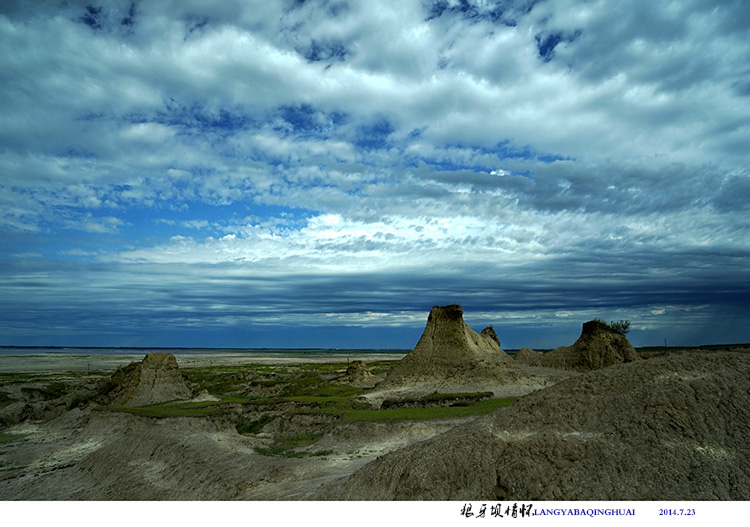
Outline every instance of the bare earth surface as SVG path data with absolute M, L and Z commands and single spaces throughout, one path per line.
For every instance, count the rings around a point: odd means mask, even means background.
M 679 354 L 622 364 L 580 375 L 519 399 L 514 405 L 433 438 L 386 455 L 346 479 L 324 488 L 318 497 L 326 499 L 368 500 L 746 500 L 750 497 L 750 355 L 744 353 L 717 352 Z
M 483 416 L 387 421 L 346 422 L 331 415 L 295 413 L 297 402 L 269 403 L 266 408 L 248 411 L 246 403 L 223 405 L 229 412 L 195 417 L 155 417 L 118 411 L 94 402 L 73 408 L 70 395 L 31 403 L 0 401 L 0 453 L 0 500 L 496 500 L 749 500 L 750 491 L 750 354 L 737 352 L 685 352 L 653 357 L 586 373 L 511 365 L 513 382 L 483 378 L 472 384 L 466 375 L 432 384 L 367 388 L 358 399 L 377 408 L 384 399 L 409 399 L 436 392 L 492 392 L 495 397 L 519 397 L 513 405 Z M 238 393 L 276 394 L 291 381 L 301 379 L 299 356 L 278 366 L 287 371 L 286 385 L 256 364 L 252 374 L 232 358 L 225 366 Z M 77 383 L 91 391 L 105 375 L 69 372 L 59 357 L 48 378 Z M 268 455 L 268 450 L 285 438 L 301 436 L 318 431 L 315 441 L 289 451 L 292 455 Z M 320 374 L 326 380 L 325 389 L 345 389 L 347 355 L 327 358 L 344 363 L 339 370 Z M 35 397 L 39 383 L 0 385 L 6 398 Z M 238 432 L 239 418 L 256 419 L 263 416 L 275 417 L 251 433 Z M 318 356 L 308 363 L 326 372 L 326 358 Z M 192 358 L 220 366 L 218 357 Z M 387 370 L 375 370 L 374 380 L 382 382 Z M 213 397 L 204 393 L 194 401 Z
M 350 474 L 384 453 L 433 436 L 467 420 L 432 420 L 421 423 L 359 423 L 343 426 L 314 447 L 331 451 L 326 456 L 297 458 L 271 457 L 257 454 L 254 448 L 267 445 L 268 441 L 239 435 L 232 422 L 221 418 L 177 418 L 155 419 L 123 413 L 74 410 L 48 423 L 17 425 L 10 432 L 29 435 L 4 446 L 4 461 L 20 467 L 0 473 L 0 499 L 47 500 L 285 500 L 310 499 L 319 486 Z

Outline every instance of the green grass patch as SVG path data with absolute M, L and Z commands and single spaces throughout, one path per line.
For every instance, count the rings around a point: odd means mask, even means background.
M 288 401 L 293 402 L 311 407 L 325 409 L 337 409 L 344 410 L 351 409 L 352 399 L 348 397 L 336 396 L 299 396 L 295 397 L 283 398 Z
M 344 409 L 336 408 L 302 409 L 296 411 L 297 413 L 310 414 L 328 414 L 341 416 L 341 422 L 384 421 L 389 422 L 405 420 L 423 420 L 443 418 L 455 418 L 486 414 L 510 405 L 514 402 L 516 398 L 506 398 L 504 399 L 491 399 L 483 400 L 467 406 L 438 407 L 430 408 L 403 408 L 381 409 Z
M 244 389 L 246 384 L 244 377 L 244 373 L 240 370 L 235 370 L 225 371 L 225 368 L 220 369 L 206 368 L 185 368 L 180 371 L 189 382 L 197 384 L 200 390 L 205 390 L 213 395 L 236 394 Z
M 475 404 L 480 401 L 492 398 L 493 392 L 442 393 L 436 392 L 416 399 L 407 399 L 385 400 L 381 406 L 382 409 L 401 408 L 410 406 L 423 407 L 448 406 L 470 406 Z
M 288 383 L 282 390 L 281 397 L 286 398 L 310 396 L 315 397 L 349 397 L 359 395 L 363 390 L 363 388 L 351 386 L 347 384 L 337 384 L 325 382 L 319 376 L 306 376 L 285 381 Z
M 30 435 L 31 434 L 18 434 L 0 433 L 0 444 L 4 444 L 12 442 Z
M 97 396 L 97 392 L 89 392 L 91 393 L 80 394 L 75 396 L 72 400 L 69 408 L 72 409 L 81 407 L 85 407 L 88 403 L 92 402 Z
M 259 386 L 268 387 L 275 386 L 281 384 L 285 384 L 289 382 L 288 380 L 280 379 L 271 379 L 267 380 L 257 380 L 250 382 L 250 386 Z
M 258 434 L 264 426 L 274 420 L 278 416 L 265 414 L 258 419 L 252 420 L 244 417 L 240 417 L 236 425 L 237 432 L 243 435 Z
M 491 398 L 493 392 L 479 392 L 457 393 L 438 393 L 436 392 L 420 398 L 420 401 L 429 402 L 439 402 L 450 401 L 456 399 L 463 399 L 477 402 L 482 400 Z
M 233 408 L 225 406 L 229 404 L 243 403 L 248 402 L 250 398 L 234 396 L 227 396 L 218 401 L 161 403 L 153 405 L 138 407 L 114 406 L 107 406 L 106 409 L 113 411 L 130 413 L 137 415 L 160 418 L 171 417 L 201 417 L 232 412 Z
M 61 380 L 70 375 L 70 372 L 45 373 L 5 372 L 0 374 L 0 384 L 12 384 L 38 382 L 52 383 Z
M 112 411 L 130 413 L 136 415 L 159 418 L 176 417 L 202 417 L 231 412 L 232 409 L 211 407 L 189 408 L 183 408 L 175 406 L 161 406 L 131 407 L 108 406 L 107 409 Z
M 281 395 L 284 396 L 307 395 L 313 393 L 316 388 L 323 384 L 323 380 L 319 376 L 308 376 L 290 379 L 287 382 L 282 391 Z
M 284 406 L 291 402 L 302 408 L 296 408 L 288 411 L 289 414 L 302 413 L 321 413 L 316 410 L 326 410 L 322 413 L 331 413 L 342 412 L 348 410 L 370 408 L 368 403 L 361 402 L 350 396 L 329 396 L 307 395 L 300 395 L 289 397 L 276 397 L 258 398 L 247 402 L 247 404 L 255 406 L 276 405 Z
M 56 399 L 65 395 L 71 390 L 68 384 L 61 382 L 53 382 L 40 388 L 30 387 L 22 387 L 20 392 L 34 396 L 38 396 L 45 400 L 51 400 Z
M 14 401 L 6 392 L 2 391 L 0 391 L 0 407 L 3 407 L 13 402 Z
M 339 371 L 346 371 L 348 364 L 346 363 L 307 363 L 302 365 L 302 368 L 307 371 L 315 372 L 328 373 L 333 373 Z
M 347 384 L 324 384 L 313 389 L 309 395 L 312 395 L 320 397 L 350 397 L 358 395 L 362 393 L 364 389 L 360 387 L 354 387 Z

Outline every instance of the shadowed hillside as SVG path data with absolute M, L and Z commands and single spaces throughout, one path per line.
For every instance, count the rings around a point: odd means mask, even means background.
M 519 399 L 514 405 L 465 426 L 395 452 L 374 461 L 344 481 L 337 482 L 320 493 L 325 499 L 391 500 L 748 500 L 750 494 L 750 355 L 736 353 L 685 354 L 617 365 L 578 376 Z

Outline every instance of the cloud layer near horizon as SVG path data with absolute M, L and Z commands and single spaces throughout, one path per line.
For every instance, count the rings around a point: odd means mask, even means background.
M 232 346 L 277 345 L 412 347 L 431 305 L 458 302 L 477 323 L 490 323 L 511 335 L 511 347 L 562 345 L 590 317 L 632 319 L 635 343 L 747 341 L 750 288 L 750 172 L 746 158 L 750 147 L 750 14 L 742 2 L 627 3 L 521 0 L 514 2 L 314 2 L 156 2 L 4 2 L 0 9 L 0 69 L 3 111 L 0 117 L 0 257 L 4 261 L 0 326 L 7 344 L 190 345 L 201 334 L 200 345 Z

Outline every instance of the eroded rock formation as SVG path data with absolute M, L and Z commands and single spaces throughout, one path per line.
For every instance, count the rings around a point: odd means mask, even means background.
M 134 362 L 117 370 L 111 378 L 110 389 L 105 395 L 108 403 L 121 406 L 142 406 L 176 400 L 190 399 L 191 391 L 180 373 L 177 361 L 172 353 L 159 353 L 149 352 L 141 362 Z
M 349 383 L 356 386 L 367 385 L 374 383 L 374 376 L 371 374 L 366 365 L 362 360 L 353 360 L 348 366 L 346 374 L 346 377 Z
M 583 324 L 581 335 L 572 346 L 559 347 L 551 352 L 542 355 L 540 365 L 548 367 L 582 371 L 588 371 L 626 362 L 632 362 L 640 358 L 632 345 L 623 334 L 611 328 L 606 324 L 596 319 Z
M 429 379 L 450 379 L 462 377 L 477 378 L 492 377 L 506 371 L 513 360 L 499 347 L 499 340 L 493 328 L 486 328 L 480 335 L 470 328 L 463 320 L 463 311 L 460 305 L 434 306 L 429 315 L 425 329 L 415 348 L 386 377 L 384 384 L 404 383 Z

